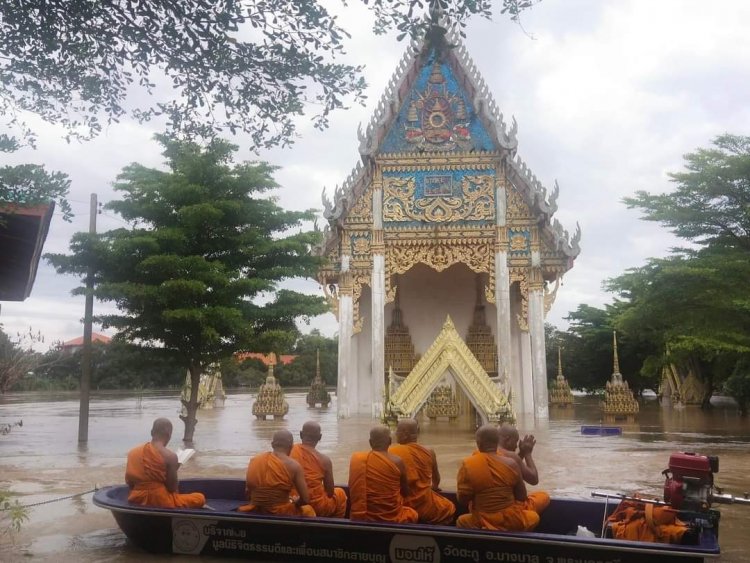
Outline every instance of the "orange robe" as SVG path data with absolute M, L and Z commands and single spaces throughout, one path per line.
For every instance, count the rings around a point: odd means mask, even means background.
M 525 509 L 522 503 L 516 501 L 514 495 L 514 487 L 521 479 L 521 475 L 503 462 L 496 455 L 480 452 L 463 460 L 457 479 L 457 491 L 460 496 L 472 498 L 469 507 L 470 512 L 457 518 L 456 526 L 464 528 L 477 528 L 506 531 L 532 531 L 538 524 L 540 519 L 537 512 Z
M 400 489 L 400 468 L 383 452 L 355 452 L 351 458 L 349 472 L 350 516 L 352 520 L 404 523 L 418 523 L 419 516 L 415 510 L 404 505 Z
M 314 448 L 301 444 L 294 444 L 290 457 L 299 462 L 304 471 L 309 494 L 310 504 L 313 508 L 317 516 L 344 518 L 347 505 L 347 497 L 343 488 L 335 487 L 333 497 L 329 497 L 325 490 L 323 483 L 325 471 Z
M 167 472 L 165 460 L 155 446 L 149 442 L 130 450 L 128 454 L 125 479 L 131 490 L 128 497 L 129 502 L 142 505 L 167 508 L 201 508 L 205 503 L 205 496 L 199 492 L 184 494 L 169 492 L 166 486 Z
M 314 517 L 315 513 L 312 507 L 308 505 L 298 507 L 290 498 L 294 485 L 291 474 L 282 460 L 272 452 L 267 452 L 253 457 L 249 463 L 246 475 L 246 483 L 253 486 L 250 496 L 250 504 L 239 507 L 237 511 L 281 515 Z
M 545 510 L 550 504 L 550 495 L 544 491 L 536 491 L 527 493 L 527 501 L 519 501 L 526 510 L 533 510 L 539 514 Z M 507 455 L 506 450 L 498 448 L 497 453 L 500 455 Z
M 456 508 L 454 503 L 432 490 L 433 457 L 430 450 L 415 442 L 406 444 L 398 444 L 390 446 L 389 451 L 402 459 L 407 469 L 407 476 L 410 492 L 409 496 L 404 499 L 404 503 L 418 512 L 420 522 L 432 524 L 451 524 Z

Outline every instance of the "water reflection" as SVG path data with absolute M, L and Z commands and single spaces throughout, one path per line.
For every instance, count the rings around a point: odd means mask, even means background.
M 750 489 L 748 447 L 750 443 L 750 424 L 737 417 L 732 406 L 721 404 L 709 414 L 692 407 L 674 409 L 662 407 L 654 400 L 644 403 L 637 422 L 621 423 L 624 435 L 616 437 L 583 436 L 580 431 L 581 424 L 599 424 L 598 400 L 578 397 L 572 409 L 554 409 L 548 422 L 536 425 L 532 419 L 520 418 L 518 430 L 537 434 L 536 462 L 540 469 L 542 487 L 559 496 L 586 497 L 593 489 L 661 496 L 662 475 L 671 451 L 693 451 L 720 456 L 720 471 L 715 480 L 729 492 L 739 494 Z M 176 393 L 144 393 L 95 395 L 90 406 L 89 443 L 80 449 L 77 442 L 78 402 L 76 395 L 18 394 L 0 397 L 0 419 L 24 418 L 24 426 L 0 438 L 1 465 L 0 486 L 11 486 L 26 504 L 89 490 L 96 484 L 123 483 L 125 454 L 131 446 L 147 441 L 153 419 L 165 415 L 175 422 L 175 447 L 180 445 L 179 401 Z M 200 452 L 180 472 L 181 476 L 244 476 L 249 456 L 268 449 L 273 432 L 283 427 L 297 436 L 304 421 L 312 419 L 321 424 L 323 436 L 320 448 L 332 457 L 336 481 L 345 483 L 351 452 L 368 448 L 369 416 L 338 421 L 334 403 L 329 409 L 308 409 L 302 392 L 287 394 L 291 413 L 283 420 L 257 421 L 250 412 L 253 397 L 247 393 L 229 393 L 224 408 L 200 412 L 193 446 Z M 137 561 L 162 560 L 144 554 L 127 544 L 110 514 L 90 505 L 91 494 L 36 508 L 13 550 L 32 554 L 35 560 L 92 562 L 104 560 Z M 445 488 L 453 488 L 460 461 L 474 448 L 471 420 L 457 426 L 444 421 L 423 421 L 421 439 L 436 449 Z M 722 561 L 748 561 L 746 531 L 750 524 L 750 507 L 722 506 Z

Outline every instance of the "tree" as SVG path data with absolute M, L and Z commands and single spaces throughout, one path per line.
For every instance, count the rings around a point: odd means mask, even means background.
M 669 175 L 678 186 L 672 193 L 650 194 L 640 190 L 635 197 L 624 199 L 627 206 L 642 209 L 646 220 L 657 221 L 670 228 L 678 236 L 698 245 L 698 250 L 675 249 L 669 258 L 650 260 L 645 267 L 633 270 L 609 282 L 610 290 L 618 292 L 628 303 L 617 324 L 650 333 L 653 341 L 661 342 L 678 361 L 688 362 L 708 386 L 702 404 L 707 409 L 714 388 L 719 381 L 738 371 L 733 367 L 750 349 L 750 265 L 750 137 L 725 134 L 714 139 L 714 148 L 698 150 L 685 156 L 687 171 Z M 652 356 L 650 365 L 658 365 Z
M 0 213 L 12 214 L 16 206 L 24 207 L 48 203 L 52 200 L 62 212 L 64 220 L 69 221 L 72 215 L 70 205 L 66 198 L 70 184 L 68 176 L 59 172 L 47 172 L 43 166 L 31 164 L 0 167 Z M 20 149 L 19 143 L 6 135 L 0 134 L 0 153 L 9 153 Z M 3 226 L 0 218 L 0 233 Z
M 241 130 L 251 136 L 256 146 L 269 146 L 292 141 L 296 120 L 311 105 L 315 106 L 314 125 L 325 128 L 330 112 L 344 106 L 346 99 L 362 100 L 365 84 L 361 67 L 338 62 L 349 35 L 319 0 L 245 0 L 218 2 L 211 0 L 184 0 L 173 2 L 108 0 L 93 2 L 78 0 L 11 0 L 0 3 L 0 112 L 9 124 L 20 127 L 28 139 L 34 136 L 17 115 L 30 111 L 48 122 L 64 125 L 68 138 L 88 139 L 98 134 L 103 126 L 129 115 L 142 122 L 166 115 L 171 132 L 210 137 L 221 132 Z M 424 28 L 423 12 L 428 3 L 423 0 L 361 0 L 376 12 L 378 32 L 395 26 L 404 33 L 417 33 Z M 448 25 L 460 28 L 473 13 L 489 17 L 492 1 L 431 0 L 429 4 L 440 8 Z M 503 0 L 501 11 L 515 17 L 533 3 L 529 0 Z M 157 83 L 171 83 L 173 91 L 163 96 Z
M 71 241 L 72 255 L 47 255 L 59 273 L 84 275 L 90 266 L 94 272 L 96 298 L 115 303 L 120 312 L 96 318 L 105 327 L 116 328 L 121 339 L 162 348 L 176 358 L 177 366 L 190 372 L 192 391 L 186 406 L 184 441 L 192 442 L 195 426 L 200 375 L 208 366 L 244 349 L 270 351 L 283 342 L 293 342 L 297 335 L 296 320 L 326 311 L 324 299 L 275 288 L 278 281 L 295 276 L 313 276 L 320 261 L 309 252 L 321 235 L 317 231 L 290 232 L 314 216 L 312 211 L 296 212 L 281 210 L 266 193 L 277 186 L 271 177 L 275 168 L 264 163 L 231 164 L 231 156 L 238 147 L 217 139 L 204 147 L 159 136 L 170 171 L 159 171 L 131 163 L 118 177 L 115 188 L 124 198 L 107 204 L 132 226 L 94 235 L 78 232 Z
M 309 386 L 316 372 L 316 364 L 319 351 L 321 376 L 328 385 L 335 385 L 337 381 L 337 366 L 338 342 L 336 338 L 325 337 L 317 330 L 313 330 L 310 334 L 302 335 L 298 338 L 292 351 L 296 358 L 290 364 L 281 366 L 278 372 L 279 383 L 285 386 Z
M 687 171 L 668 174 L 677 187 L 672 193 L 654 194 L 638 190 L 635 197 L 623 199 L 629 208 L 638 208 L 644 212 L 644 219 L 661 223 L 669 228 L 679 237 L 703 245 L 721 245 L 750 253 L 750 137 L 726 134 L 713 139 L 714 148 L 706 149 L 701 148 L 684 156 Z
M 0 327 L 0 394 L 4 394 L 29 372 L 34 370 L 40 363 L 41 355 L 33 350 L 33 344 L 39 342 L 43 339 L 40 334 L 36 334 L 30 331 L 24 334 L 17 334 L 15 338 L 10 338 Z

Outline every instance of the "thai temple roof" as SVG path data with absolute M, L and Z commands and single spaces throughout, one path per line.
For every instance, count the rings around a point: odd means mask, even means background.
M 517 153 L 518 143 L 518 126 L 514 117 L 507 121 L 466 48 L 456 34 L 450 33 L 444 36 L 431 30 L 428 34 L 431 38 L 410 42 L 365 128 L 361 124 L 358 130 L 360 159 L 342 184 L 334 188 L 332 200 L 323 192 L 324 216 L 332 228 L 326 227 L 323 245 L 317 252 L 328 255 L 337 248 L 339 234 L 336 225 L 342 226 L 348 215 L 370 183 L 374 160 L 394 159 L 419 153 L 432 157 L 437 164 L 458 153 L 496 154 L 505 164 L 505 175 L 522 197 L 534 215 L 540 218 L 540 231 L 550 246 L 572 260 L 580 253 L 580 226 L 572 237 L 553 216 L 557 209 L 559 187 L 556 180 L 551 191 L 546 188 Z M 452 132 L 445 142 L 423 142 L 426 132 L 412 126 L 419 111 L 422 116 L 428 103 L 435 103 L 451 103 L 444 113 L 437 106 L 431 114 L 439 127 L 445 113 L 451 115 Z M 430 98 L 424 94 L 439 87 L 442 93 L 440 98 Z

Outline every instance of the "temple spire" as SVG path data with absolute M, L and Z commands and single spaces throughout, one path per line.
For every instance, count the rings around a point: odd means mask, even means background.
M 613 375 L 620 375 L 620 370 L 618 354 L 617 339 L 616 331 L 613 331 Z
M 558 346 L 558 369 L 557 378 L 562 380 L 564 376 L 563 376 L 561 360 L 561 348 L 562 347 Z
M 316 351 L 316 373 L 315 377 L 318 379 L 322 378 L 321 377 L 320 368 L 320 358 L 319 347 Z

